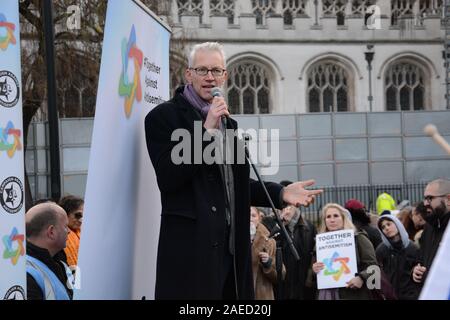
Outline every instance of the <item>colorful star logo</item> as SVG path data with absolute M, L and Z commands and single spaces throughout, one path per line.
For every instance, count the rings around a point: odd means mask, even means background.
M 12 158 L 17 150 L 22 150 L 22 145 L 20 139 L 21 135 L 21 131 L 18 129 L 14 129 L 14 124 L 10 121 L 9 121 L 4 129 L 0 127 L 0 152 L 3 151 L 7 151 L 9 158 Z M 14 138 L 12 143 L 8 142 L 9 138 L 10 137 Z
M 350 269 L 349 269 L 348 265 L 347 265 L 350 259 L 347 257 L 339 257 L 339 253 L 335 252 L 334 253 L 330 259 L 324 259 L 323 262 L 325 265 L 324 275 L 327 276 L 332 275 L 335 281 L 338 281 L 342 275 L 342 274 L 346 274 L 350 273 Z M 338 269 L 334 269 L 333 266 L 334 263 L 340 263 L 340 268 Z
M 3 242 L 5 249 L 3 253 L 3 258 L 6 259 L 11 259 L 12 264 L 15 265 L 17 264 L 19 258 L 25 254 L 24 243 L 24 236 L 23 234 L 19 235 L 16 227 L 14 227 L 12 231 L 11 235 L 3 237 Z M 13 250 L 13 243 L 17 241 L 17 249 Z
M 125 38 L 122 41 L 122 71 L 119 84 L 119 95 L 125 97 L 125 113 L 128 119 L 131 114 L 131 111 L 134 100 L 141 101 L 142 97 L 142 90 L 140 78 L 140 72 L 142 68 L 143 58 L 143 54 L 141 50 L 136 46 L 136 34 L 134 25 L 133 24 L 128 42 Z M 128 75 L 127 73 L 129 60 L 131 57 L 134 61 L 134 68 L 135 66 L 133 82 L 129 82 Z
M 6 18 L 4 14 L 0 13 L 0 49 L 4 51 L 6 50 L 9 44 L 15 45 L 16 43 L 16 39 L 14 36 L 15 26 L 13 23 L 7 22 Z M 3 30 L 6 29 L 6 35 L 3 34 L 2 30 Z

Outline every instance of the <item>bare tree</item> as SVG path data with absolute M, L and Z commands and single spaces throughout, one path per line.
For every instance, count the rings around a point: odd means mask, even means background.
M 103 36 L 107 5 L 107 0 L 53 0 L 54 13 L 57 98 L 59 117 L 94 117 Z M 21 50 L 23 94 L 23 113 L 24 145 L 26 150 L 29 125 L 36 116 L 46 119 L 47 107 L 47 87 L 44 32 L 42 12 L 43 0 L 20 0 L 19 5 L 21 29 Z M 170 58 L 171 84 L 172 88 L 182 83 L 183 73 L 187 63 L 185 52 L 187 38 L 179 35 L 171 39 Z M 143 0 L 142 2 L 158 15 L 159 14 L 169 17 L 170 0 Z M 31 205 L 31 195 L 27 178 L 26 184 L 27 194 L 27 208 Z M 169 25 L 174 23 L 169 20 Z
M 102 0 L 92 1 L 82 1 L 78 3 L 80 23 L 70 30 L 67 22 L 73 13 L 68 10 L 74 1 L 67 0 L 56 0 L 54 4 L 55 49 L 58 95 L 58 106 L 60 115 L 64 117 L 68 113 L 81 116 L 85 113 L 77 110 L 67 110 L 67 106 L 75 106 L 71 101 L 65 101 L 64 92 L 73 86 L 81 89 L 81 91 L 91 88 L 96 88 L 100 61 L 100 55 L 106 9 L 106 1 Z M 44 103 L 46 99 L 46 73 L 44 36 L 42 12 L 43 0 L 25 0 L 20 2 L 22 53 L 23 103 L 23 111 L 25 138 L 30 122 L 40 108 L 45 113 Z
M 71 117 L 94 116 L 95 108 L 95 97 L 98 81 L 100 58 L 107 4 L 107 0 L 79 0 L 75 6 L 78 10 L 80 20 L 79 25 L 74 28 L 68 28 L 68 22 L 75 13 L 70 10 L 73 6 L 74 0 L 54 0 L 55 46 L 58 108 L 60 117 Z M 20 0 L 21 28 L 22 52 L 23 104 L 24 132 L 26 138 L 29 124 L 38 111 L 45 116 L 46 112 L 46 77 L 45 48 L 42 12 L 43 0 Z M 171 41 L 171 66 L 186 64 L 184 50 L 186 46 L 186 40 L 179 36 Z M 168 13 L 171 1 L 143 0 L 142 2 L 157 14 L 161 14 L 170 17 Z M 171 67 L 171 71 L 178 68 Z M 172 25 L 172 20 L 167 22 Z
M 56 75 L 58 108 L 60 116 L 79 116 L 88 115 L 93 116 L 95 105 L 95 96 L 98 79 L 101 46 L 107 2 L 103 0 L 88 1 L 82 0 L 75 6 L 75 12 L 69 10 L 74 2 L 69 0 L 53 0 L 54 10 Z M 26 149 L 29 124 L 38 112 L 46 114 L 47 87 L 44 32 L 42 11 L 43 7 L 43 0 L 21 0 L 19 5 L 21 28 L 21 44 L 23 99 L 23 114 L 24 144 Z M 26 190 L 27 208 L 31 205 L 32 199 L 27 178 L 26 183 Z M 67 20 L 78 14 L 75 26 L 70 26 Z M 73 88 L 78 88 L 78 97 L 70 94 Z M 82 103 L 82 97 L 89 97 Z M 86 106 L 85 110 L 79 106 Z

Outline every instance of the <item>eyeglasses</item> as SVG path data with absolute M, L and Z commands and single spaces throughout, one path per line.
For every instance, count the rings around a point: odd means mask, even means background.
M 200 67 L 198 68 L 190 68 L 188 69 L 194 70 L 197 75 L 202 76 L 206 76 L 211 70 L 211 74 L 215 77 L 218 77 L 223 76 L 223 75 L 226 70 L 224 69 L 219 68 L 215 68 L 209 69 L 205 67 Z
M 424 201 L 426 201 L 430 202 L 435 198 L 437 198 L 447 196 L 446 194 L 442 195 L 430 195 L 424 196 Z

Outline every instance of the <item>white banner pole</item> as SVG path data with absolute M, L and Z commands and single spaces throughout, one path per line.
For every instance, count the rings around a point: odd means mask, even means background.
M 18 1 L 3 1 L 0 10 L 0 300 L 22 300 L 26 298 L 25 221 L 24 216 L 25 212 L 24 185 L 24 158 L 23 135 L 22 104 L 21 63 L 20 54 L 20 30 Z

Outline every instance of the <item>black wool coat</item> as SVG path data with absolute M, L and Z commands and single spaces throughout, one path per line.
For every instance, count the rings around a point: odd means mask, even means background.
M 291 237 L 300 259 L 299 262 L 295 259 L 287 242 L 282 235 L 276 236 L 277 243 L 277 247 L 282 248 L 281 253 L 283 263 L 286 269 L 286 275 L 284 280 L 279 284 L 275 284 L 275 289 L 276 300 L 314 300 L 316 295 L 316 286 L 309 283 L 311 279 L 312 275 L 311 265 L 315 254 L 315 237 L 317 233 L 315 226 L 309 221 L 300 216 L 298 221 L 294 228 L 292 234 L 288 226 L 286 229 Z M 263 219 L 263 223 L 272 233 L 275 228 L 279 229 L 274 217 L 267 217 Z
M 162 212 L 158 247 L 155 299 L 221 299 L 225 274 L 224 258 L 228 249 L 227 226 L 225 215 L 225 192 L 218 164 L 194 163 L 175 164 L 171 157 L 172 151 L 180 141 L 170 141 L 173 130 L 182 128 L 194 134 L 194 121 L 202 121 L 201 115 L 182 95 L 183 86 L 176 90 L 174 98 L 156 107 L 145 118 L 145 129 L 148 152 L 155 171 L 161 195 Z M 232 165 L 235 199 L 235 251 L 237 292 L 240 299 L 254 299 L 254 294 L 251 265 L 250 221 L 250 204 L 257 206 L 268 206 L 262 186 L 249 178 L 249 163 L 245 163 Z M 281 208 L 280 197 L 282 186 L 274 183 L 265 183 L 270 195 L 276 207 Z M 196 145 L 202 151 L 209 146 L 211 142 L 203 142 Z M 191 138 L 191 160 L 194 160 L 195 141 Z M 229 128 L 237 128 L 237 122 L 231 119 L 227 122 Z M 206 132 L 201 124 L 201 135 Z
M 294 244 L 300 257 L 300 261 L 296 261 L 289 248 L 288 244 L 283 240 L 283 259 L 286 269 L 286 278 L 283 284 L 283 289 L 284 299 L 295 300 L 314 300 L 317 288 L 307 287 L 306 284 L 308 273 L 311 267 L 315 251 L 315 237 L 317 233 L 316 229 L 312 223 L 300 217 L 300 218 L 294 229 L 292 236 Z
M 421 263 L 421 265 L 426 267 L 426 271 L 424 274 L 421 284 L 423 285 L 425 282 L 432 264 L 437 253 L 445 231 L 449 223 L 450 217 L 450 211 L 442 215 L 432 214 L 424 218 L 427 223 L 426 223 L 424 227 L 422 235 L 419 241 L 420 246 L 418 263 Z

